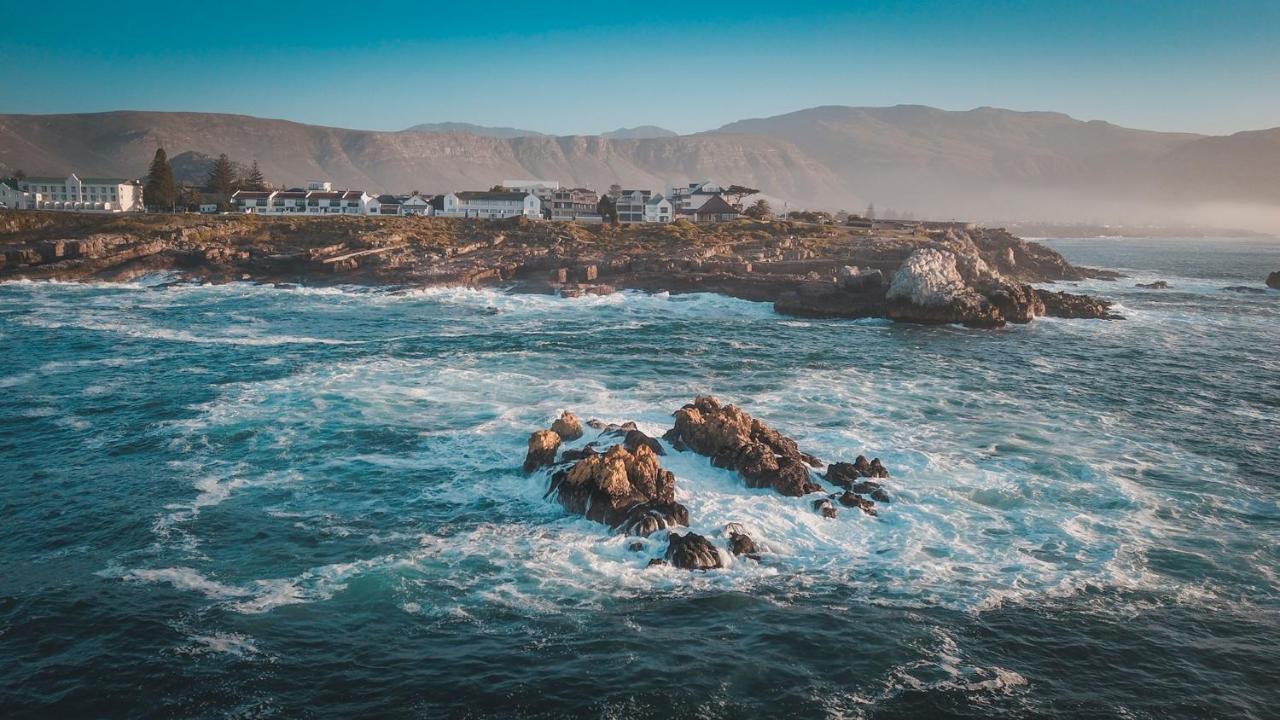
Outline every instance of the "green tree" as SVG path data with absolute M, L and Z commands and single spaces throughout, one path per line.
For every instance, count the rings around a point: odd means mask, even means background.
M 14 174 L 14 178 L 20 181 L 26 179 L 26 174 L 23 169 L 18 168 Z
M 615 200 L 609 195 L 604 195 L 600 197 L 597 206 L 597 212 L 601 215 L 602 219 L 616 225 L 618 222 L 618 218 Z
M 148 173 L 147 181 L 144 187 L 143 198 L 146 206 L 163 210 L 174 211 L 178 198 L 178 190 L 175 182 L 172 168 L 168 161 L 166 151 L 162 147 L 157 149 Z
M 746 210 L 744 214 L 749 217 L 757 220 L 769 217 L 772 213 L 771 205 L 763 198 L 758 200 Z
M 234 165 L 228 158 L 226 154 L 220 154 L 211 167 L 206 183 L 206 188 L 213 194 L 228 195 L 234 191 L 236 182 L 236 174 Z
M 259 168 L 258 162 L 254 160 L 248 174 L 242 181 L 242 185 L 246 190 L 261 191 L 266 189 L 266 182 Z
M 735 206 L 739 205 L 744 197 L 756 194 L 760 192 L 758 189 L 736 184 L 732 184 L 728 188 L 724 190 L 723 194 L 728 202 Z

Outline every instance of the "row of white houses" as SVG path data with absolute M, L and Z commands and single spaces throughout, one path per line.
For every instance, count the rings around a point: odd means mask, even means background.
M 596 191 L 583 188 L 561 188 L 559 182 L 538 180 L 506 180 L 501 187 L 488 191 L 461 191 L 432 196 L 418 195 L 373 195 L 361 190 L 334 190 L 331 182 L 311 182 L 305 190 L 237 191 L 231 197 L 232 207 L 240 213 L 270 215 L 409 215 L 491 219 L 518 217 L 597 223 L 602 220 L 597 208 L 600 196 Z M 143 210 L 142 187 L 136 182 L 118 178 L 80 178 L 74 173 L 65 178 L 33 177 L 0 183 L 0 206 L 12 209 L 65 210 L 91 212 L 126 212 Z M 682 216 L 702 223 L 736 219 L 738 212 L 721 197 L 721 189 L 707 181 L 669 188 L 667 196 L 647 190 L 613 188 L 609 194 L 613 199 L 620 223 L 668 223 Z M 203 207 L 215 212 L 218 206 L 211 204 Z

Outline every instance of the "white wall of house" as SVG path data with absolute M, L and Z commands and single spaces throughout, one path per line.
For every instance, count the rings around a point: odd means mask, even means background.
M 674 216 L 674 211 L 672 203 L 664 197 L 656 202 L 652 201 L 646 204 L 644 212 L 644 222 L 649 223 L 667 223 L 672 221 Z
M 541 217 L 541 202 L 535 195 L 526 193 L 521 199 L 470 198 L 460 197 L 458 193 L 449 193 L 444 196 L 442 216 L 490 219 L 499 219 L 522 216 L 534 219 Z
M 88 212 L 123 212 L 141 209 L 139 187 L 122 179 L 79 178 L 74 172 L 66 178 L 31 177 L 19 181 L 19 189 L 29 195 L 27 203 L 31 208 Z

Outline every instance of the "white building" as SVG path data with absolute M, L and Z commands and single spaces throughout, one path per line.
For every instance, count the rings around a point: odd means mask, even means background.
M 124 212 L 142 209 L 140 187 L 134 183 L 121 178 L 80 178 L 74 173 L 67 177 L 29 177 L 18 181 L 16 189 L 9 185 L 9 190 L 0 190 L 5 196 L 7 206 L 23 209 L 61 210 L 89 212 Z
M 425 216 L 429 216 L 433 214 L 433 207 L 431 202 L 431 198 L 423 196 L 419 194 L 413 194 L 403 200 L 400 204 L 400 214 L 404 215 Z
M 529 180 L 504 180 L 502 187 L 508 190 L 530 193 L 536 196 L 544 210 L 550 210 L 553 206 L 554 198 L 557 192 L 561 190 L 561 184 L 556 181 L 537 180 L 531 179 Z
M 660 194 L 650 197 L 644 208 L 644 223 L 667 223 L 672 222 L 674 215 L 674 208 L 672 203 Z
M 720 196 L 723 192 L 723 187 L 709 181 L 699 181 L 680 186 L 676 186 L 669 189 L 667 195 L 673 206 L 674 211 L 678 212 L 684 210 L 696 210 L 712 198 Z
M 493 219 L 498 219 L 522 216 L 532 219 L 541 218 L 541 202 L 534 194 L 521 191 L 487 191 L 477 192 L 465 191 L 443 195 L 442 208 L 439 214 L 448 217 L 459 217 Z
M 237 211 L 252 214 L 282 215 L 293 214 L 325 215 L 332 214 L 355 215 L 371 214 L 371 208 L 376 202 L 374 198 L 363 191 L 355 190 L 334 191 L 328 190 L 241 191 L 232 194 L 231 201 Z

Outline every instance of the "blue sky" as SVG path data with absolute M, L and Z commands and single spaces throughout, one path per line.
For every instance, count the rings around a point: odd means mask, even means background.
M 1233 0 L 1225 3 L 1133 0 L 1093 1 L 816 3 L 800 0 L 786 3 L 604 2 L 515 3 L 311 2 L 288 4 L 101 2 L 9 3 L 0 12 L 0 112 L 45 113 L 124 109 L 232 112 L 353 128 L 400 129 L 419 122 L 458 121 L 514 126 L 558 134 L 599 132 L 625 125 L 656 124 L 684 133 L 710 129 L 733 120 L 771 115 L 817 105 L 888 105 L 911 102 L 958 110 L 987 105 L 1024 110 L 1050 110 L 1142 128 L 1222 133 L 1280 125 L 1280 1 Z

